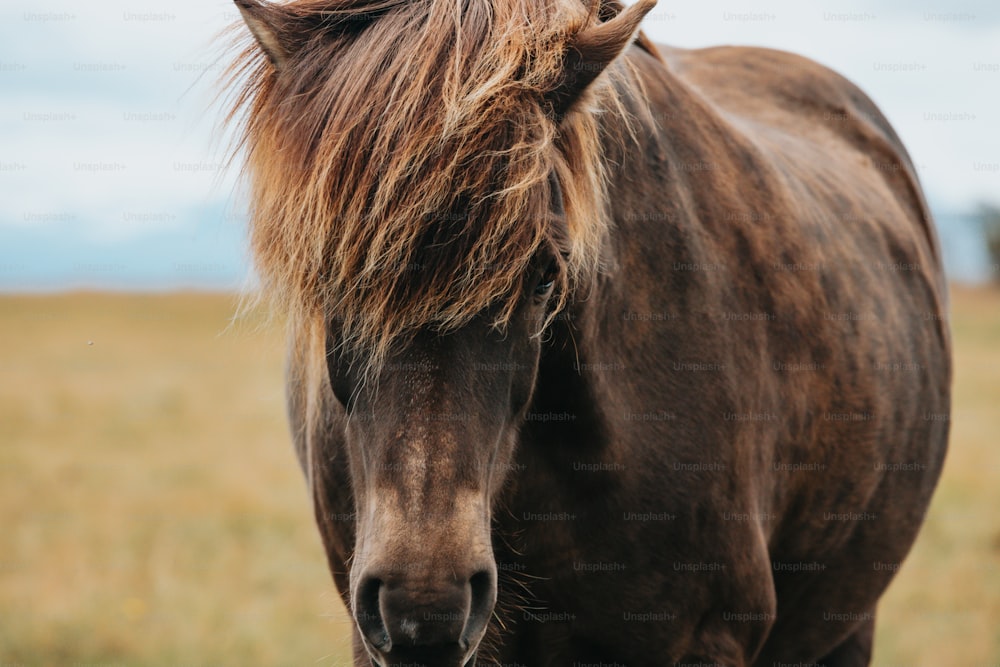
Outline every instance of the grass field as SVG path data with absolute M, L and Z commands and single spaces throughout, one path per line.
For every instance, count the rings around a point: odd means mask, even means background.
M 283 344 L 279 332 L 246 324 L 228 328 L 234 298 L 200 295 L 126 296 L 80 294 L 0 299 L 0 665 L 151 665 L 348 665 L 348 622 L 327 573 L 306 492 L 286 435 L 282 393 Z M 1000 290 L 956 291 L 953 302 L 957 368 L 952 447 L 943 480 L 918 545 L 880 606 L 876 666 L 988 667 L 1000 665 Z

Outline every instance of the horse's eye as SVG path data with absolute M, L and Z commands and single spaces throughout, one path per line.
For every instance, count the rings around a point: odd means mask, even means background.
M 534 290 L 535 296 L 546 296 L 552 289 L 559 269 L 557 263 L 553 260 L 542 274 Z

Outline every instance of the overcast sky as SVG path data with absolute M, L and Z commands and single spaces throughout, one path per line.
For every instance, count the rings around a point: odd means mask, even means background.
M 221 112 L 211 101 L 221 66 L 215 35 L 238 16 L 229 0 L 91 0 L 4 0 L 0 18 L 0 290 L 72 287 L 168 288 L 177 286 L 238 287 L 247 274 L 240 208 L 233 196 L 234 175 L 223 170 L 224 142 L 212 136 Z M 945 215 L 971 211 L 977 202 L 1000 200 L 1000 2 L 981 0 L 784 0 L 740 2 L 662 0 L 643 25 L 654 40 L 688 48 L 724 44 L 755 44 L 796 51 L 830 65 L 862 86 L 892 121 L 911 152 L 935 208 Z

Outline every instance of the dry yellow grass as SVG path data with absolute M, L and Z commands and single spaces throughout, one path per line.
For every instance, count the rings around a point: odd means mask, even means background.
M 305 490 L 289 444 L 283 414 L 281 336 L 275 331 L 254 332 L 249 325 L 226 331 L 234 302 L 231 297 L 74 295 L 45 298 L 0 299 L 1 425 L 0 466 L 0 662 L 33 665 L 114 664 L 161 665 L 276 665 L 347 664 L 346 623 L 328 575 Z
M 918 542 L 880 606 L 875 665 L 891 666 L 996 667 L 1000 664 L 1000 291 L 993 289 L 959 289 L 952 292 L 952 323 L 956 365 L 950 450 L 939 487 Z
M 227 329 L 233 297 L 198 295 L 131 296 L 78 294 L 57 297 L 0 297 L 0 665 L 348 665 L 348 624 L 329 578 L 304 487 L 286 434 L 282 398 L 282 342 L 280 332 L 245 325 Z M 957 372 L 952 447 L 943 481 L 919 543 L 881 606 L 875 665 L 981 667 L 1000 664 L 1000 416 L 1000 291 L 964 289 L 954 297 Z

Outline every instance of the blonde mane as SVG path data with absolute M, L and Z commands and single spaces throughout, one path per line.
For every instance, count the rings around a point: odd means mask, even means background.
M 250 189 L 252 254 L 267 297 L 296 321 L 337 321 L 341 343 L 363 351 L 370 364 L 383 362 L 392 344 L 422 326 L 452 331 L 489 307 L 497 327 L 508 322 L 523 294 L 522 283 L 536 252 L 552 239 L 550 173 L 557 175 L 565 206 L 565 258 L 558 292 L 562 300 L 597 267 L 600 248 L 608 227 L 600 140 L 595 111 L 619 105 L 615 86 L 599 86 L 565 118 L 555 118 L 544 98 L 563 81 L 564 55 L 576 34 L 601 18 L 576 0 L 496 0 L 476 3 L 450 0 L 298 0 L 278 6 L 286 15 L 319 27 L 299 36 L 297 51 L 279 71 L 258 46 L 245 44 L 228 76 L 237 90 L 228 120 L 239 119 Z

